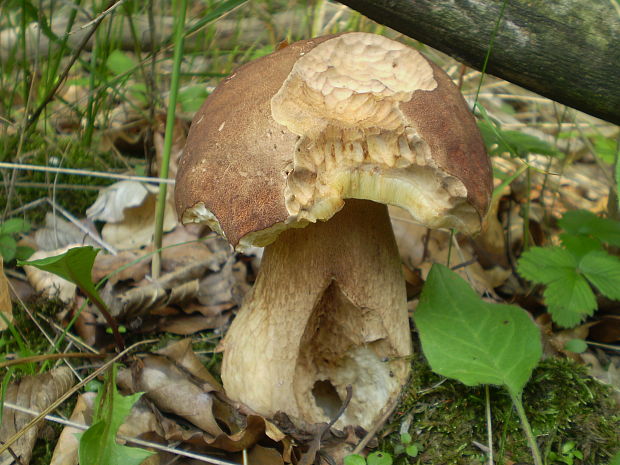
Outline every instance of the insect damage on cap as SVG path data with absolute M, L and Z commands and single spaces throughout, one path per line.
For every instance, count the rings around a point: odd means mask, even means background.
M 184 220 L 212 222 L 215 229 L 248 245 L 265 245 L 273 241 L 281 231 L 319 220 L 327 220 L 342 208 L 346 198 L 359 198 L 402 207 L 418 222 L 432 228 L 456 228 L 467 233 L 478 231 L 490 194 L 490 182 L 477 180 L 490 178 L 489 163 L 473 118 L 459 92 L 446 75 L 418 52 L 396 41 L 369 33 L 348 33 L 337 36 L 294 44 L 264 58 L 272 63 L 273 80 L 251 91 L 255 94 L 262 89 L 267 93 L 257 98 L 260 114 L 267 122 L 236 122 L 236 136 L 248 139 L 236 155 L 230 151 L 234 144 L 223 136 L 215 143 L 229 160 L 235 157 L 263 157 L 266 162 L 259 171 L 269 173 L 269 179 L 252 179 L 254 194 L 248 194 L 246 204 L 259 196 L 264 199 L 259 209 L 271 213 L 269 221 L 258 219 L 241 222 L 223 210 L 223 200 L 197 202 L 184 215 Z M 238 70 L 226 85 L 230 93 L 243 74 L 269 66 L 258 60 Z M 272 142 L 277 134 L 281 141 L 268 147 L 269 154 L 260 153 L 258 148 L 265 140 Z M 241 119 L 255 117 L 252 103 L 245 102 Z M 275 67 L 280 53 L 285 73 Z M 250 209 L 250 205 L 237 210 L 239 218 Z M 235 176 L 239 169 L 232 168 L 228 173 Z

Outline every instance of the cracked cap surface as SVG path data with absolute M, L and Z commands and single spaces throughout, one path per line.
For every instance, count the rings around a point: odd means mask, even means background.
M 298 42 L 243 66 L 223 81 L 209 97 L 194 118 L 179 167 L 175 191 L 177 208 L 183 222 L 205 222 L 234 244 L 266 246 L 283 230 L 330 218 L 341 208 L 346 198 L 366 199 L 402 207 L 418 222 L 432 228 L 456 228 L 465 233 L 477 232 L 491 198 L 492 180 L 490 164 L 473 117 L 460 93 L 446 74 L 417 51 L 382 36 L 365 33 L 348 33 Z

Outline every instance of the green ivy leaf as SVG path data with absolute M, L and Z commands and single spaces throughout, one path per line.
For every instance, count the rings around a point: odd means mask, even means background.
M 152 454 L 152 452 L 133 447 L 117 444 L 116 437 L 119 428 L 130 413 L 132 407 L 139 399 L 142 393 L 138 393 L 128 396 L 121 396 L 116 389 L 115 376 L 116 370 L 115 366 L 98 395 L 96 409 L 92 426 L 81 435 L 78 453 L 80 465 L 138 465 Z
M 529 378 L 541 355 L 540 333 L 528 314 L 519 307 L 508 305 L 493 304 L 482 301 L 464 280 L 443 265 L 434 264 L 430 272 L 422 293 L 419 304 L 414 313 L 414 320 L 419 333 L 424 353 L 433 370 L 441 375 L 457 379 L 467 385 L 489 384 L 504 385 L 512 395 L 518 396 Z
M 385 452 L 374 452 L 369 454 L 367 458 L 367 465 L 392 465 L 393 461 L 392 457 L 389 453 Z

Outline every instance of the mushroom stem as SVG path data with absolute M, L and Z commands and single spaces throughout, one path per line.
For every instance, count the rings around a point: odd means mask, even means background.
M 284 412 L 299 426 L 328 421 L 335 415 L 346 396 L 346 386 L 352 385 L 353 395 L 347 408 L 335 425 L 340 428 L 350 424 L 370 428 L 397 396 L 408 375 L 408 356 L 411 352 L 411 339 L 406 301 L 405 285 L 399 256 L 386 206 L 369 201 L 351 199 L 329 222 L 318 222 L 301 229 L 291 229 L 282 233 L 276 242 L 266 248 L 256 282 L 225 337 L 222 376 L 227 395 L 268 418 L 280 411 Z

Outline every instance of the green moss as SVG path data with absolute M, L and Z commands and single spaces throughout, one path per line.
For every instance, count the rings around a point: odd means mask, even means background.
M 9 210 L 44 197 L 53 197 L 56 202 L 77 216 L 83 218 L 85 210 L 96 200 L 98 189 L 89 189 L 90 186 L 99 187 L 111 184 L 112 180 L 86 176 L 48 173 L 36 171 L 18 171 L 17 180 L 22 183 L 42 183 L 50 187 L 34 187 L 16 186 L 10 199 Z M 25 140 L 21 149 L 22 159 L 21 163 L 28 164 L 106 172 L 122 167 L 119 160 L 108 153 L 84 148 L 76 138 L 56 135 L 44 135 L 34 131 Z M 0 139 L 0 161 L 13 162 L 18 147 L 19 139 L 18 135 L 12 135 Z M 43 207 L 26 212 L 27 218 L 34 223 L 40 223 L 49 209 L 48 204 Z M 0 190 L 0 207 L 4 209 L 9 198 L 6 187 Z M 54 184 L 76 186 L 77 188 L 69 189 L 61 188 L 53 189 Z
M 42 430 L 43 434 L 40 434 L 34 446 L 30 463 L 32 465 L 48 465 L 50 462 L 59 437 L 63 429 L 63 425 L 51 422 L 43 423 Z
M 620 409 L 610 395 L 611 389 L 587 375 L 585 368 L 567 360 L 550 359 L 541 363 L 534 373 L 523 394 L 525 408 L 544 457 L 561 450 L 562 445 L 573 441 L 585 460 L 575 460 L 574 464 L 606 465 L 613 454 L 620 449 Z M 421 451 L 417 458 L 396 457 L 395 464 L 466 465 L 485 462 L 484 455 L 474 442 L 487 445 L 484 387 L 467 387 L 456 381 L 444 379 L 432 372 L 419 352 L 412 363 L 413 375 L 403 398 L 381 442 L 381 449 L 393 454 L 400 441 L 400 427 L 405 418 L 411 418 L 410 433 L 413 441 L 421 446 Z M 492 387 L 490 391 L 493 426 L 493 439 L 496 462 L 500 464 L 511 460 L 515 462 L 532 463 L 532 455 L 509 397 L 502 389 Z

